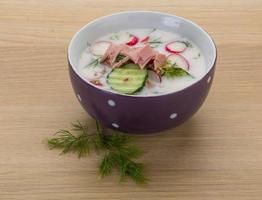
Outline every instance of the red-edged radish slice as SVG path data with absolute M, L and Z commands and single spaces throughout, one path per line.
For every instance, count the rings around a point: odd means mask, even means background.
M 150 80 L 152 82 L 157 83 L 161 83 L 162 79 L 160 75 L 159 75 L 155 72 L 151 70 L 148 70 L 148 80 Z
M 169 43 L 165 46 L 165 50 L 171 53 L 180 53 L 184 52 L 187 48 L 186 44 L 182 42 L 178 41 L 174 41 Z
M 185 70 L 189 70 L 190 69 L 190 65 L 187 59 L 181 55 L 179 54 L 169 54 L 171 55 L 167 56 L 167 60 L 171 62 L 172 64 L 176 64 L 179 67 Z
M 133 46 L 137 44 L 139 40 L 139 38 L 133 35 L 132 34 L 130 41 L 129 40 L 126 44 L 130 46 Z
M 99 56 L 103 56 L 107 50 L 108 48 L 112 43 L 108 41 L 98 41 L 94 43 L 93 43 L 91 47 L 90 48 L 91 53 L 94 55 Z
M 150 37 L 149 36 L 145 36 L 145 37 L 141 39 L 141 43 L 145 43 L 148 42 L 148 41 Z
M 99 81 L 101 80 L 94 80 L 90 81 L 91 83 L 97 86 L 103 86 L 103 84 Z

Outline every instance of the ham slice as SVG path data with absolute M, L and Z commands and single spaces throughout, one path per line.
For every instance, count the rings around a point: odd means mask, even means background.
M 114 46 L 114 45 L 112 42 L 109 47 L 107 49 L 104 55 L 103 56 L 102 55 L 101 62 L 105 62 L 109 56 L 110 52 L 111 53 Z
M 139 65 L 141 69 L 144 69 L 145 67 L 148 63 L 149 62 L 153 59 L 155 55 L 155 51 L 148 45 L 146 45 L 140 49 L 138 53 L 138 60 L 137 64 Z
M 116 59 L 116 58 L 124 47 L 123 45 L 111 44 L 108 48 L 104 56 L 102 57 L 101 62 L 107 61 L 105 62 L 109 63 L 112 66 L 114 63 Z
M 152 67 L 152 68 L 155 72 L 160 71 L 161 66 L 165 63 L 166 59 L 166 56 L 156 51 L 148 45 L 146 45 L 142 47 L 132 48 L 128 46 L 125 44 L 119 44 L 121 45 L 115 44 L 111 44 L 108 48 L 101 60 L 101 62 L 105 62 L 112 67 L 119 67 L 125 63 L 130 60 L 136 64 L 138 64 L 141 69 L 143 69 L 147 66 L 148 67 Z M 117 62 L 116 63 L 116 59 L 119 54 L 126 56 L 126 57 L 121 60 Z M 150 66 L 147 64 L 152 63 Z
M 128 47 L 124 49 L 123 50 L 121 53 L 126 56 L 130 58 L 136 65 L 138 61 L 138 58 L 139 60 L 138 54 L 141 48 L 142 47 L 136 48 L 132 48 Z

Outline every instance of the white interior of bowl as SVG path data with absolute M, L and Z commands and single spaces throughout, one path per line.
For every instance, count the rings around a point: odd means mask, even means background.
M 91 43 L 100 37 L 110 33 L 126 29 L 135 28 L 155 28 L 177 33 L 187 38 L 195 43 L 201 50 L 206 58 L 207 72 L 213 67 L 216 59 L 216 48 L 210 36 L 200 27 L 196 24 L 186 19 L 173 15 L 164 13 L 147 11 L 131 11 L 129 12 L 123 12 L 99 18 L 93 21 L 86 25 L 75 34 L 72 39 L 69 45 L 68 52 L 68 57 L 69 61 L 72 66 L 74 71 L 81 77 L 77 69 L 78 61 L 81 54 L 87 46 L 87 43 Z

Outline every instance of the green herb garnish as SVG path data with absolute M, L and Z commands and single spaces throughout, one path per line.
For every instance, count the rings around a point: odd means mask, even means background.
M 164 69 L 164 75 L 169 78 L 176 76 L 177 77 L 189 76 L 190 74 L 188 72 L 181 68 L 175 67 L 172 67 Z
M 193 47 L 191 43 L 188 41 L 177 41 L 183 43 L 187 46 L 185 47 L 192 48 Z
M 116 34 L 112 34 L 114 35 L 110 36 L 110 39 L 113 40 L 119 40 L 119 36 Z
M 154 28 L 151 30 L 150 31 L 148 34 L 150 34 L 156 31 L 158 29 Z
M 160 44 L 164 42 L 162 42 L 160 37 L 157 38 L 153 39 L 148 41 L 149 44 Z
M 120 54 L 118 54 L 115 61 L 118 62 L 125 58 L 127 56 Z
M 199 52 L 198 55 L 195 57 L 193 58 L 196 59 L 200 58 L 201 54 Z
M 192 78 L 195 78 L 192 75 L 185 70 L 179 67 L 175 64 L 173 64 L 167 63 L 162 69 L 162 74 L 168 78 L 176 77 L 180 77 L 189 76 Z
M 148 41 L 148 44 L 153 48 L 157 47 L 164 42 L 160 40 L 162 39 L 159 37 L 157 38 L 155 38 Z
M 72 131 L 65 130 L 61 130 L 57 132 L 55 137 L 48 139 L 48 145 L 50 149 L 61 149 L 63 154 L 71 152 L 77 154 L 79 158 L 86 156 L 91 152 L 95 152 L 98 154 L 103 156 L 102 160 L 99 166 L 99 173 L 102 178 L 110 174 L 115 169 L 120 172 L 120 181 L 124 180 L 126 177 L 130 177 L 132 179 L 138 184 L 146 183 L 148 180 L 144 173 L 144 167 L 143 163 L 137 162 L 135 160 L 143 155 L 143 151 L 136 146 L 130 144 L 132 138 L 122 133 L 111 133 L 113 134 L 106 133 L 106 130 L 101 128 L 101 127 L 96 121 L 96 127 L 93 131 L 89 129 L 87 124 L 79 123 L 72 123 Z
M 89 64 L 85 66 L 88 67 L 97 67 L 100 63 L 101 57 L 97 57 L 99 58 L 93 58 Z

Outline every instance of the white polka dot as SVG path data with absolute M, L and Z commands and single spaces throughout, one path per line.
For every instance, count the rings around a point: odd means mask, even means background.
M 78 94 L 77 93 L 77 97 L 79 101 L 82 101 L 81 96 Z
M 211 79 L 211 76 L 209 76 L 207 80 L 207 83 L 210 83 Z
M 116 128 L 119 128 L 119 125 L 116 123 L 112 123 L 112 126 Z
M 170 115 L 170 119 L 173 119 L 177 117 L 177 113 L 173 113 Z
M 109 101 L 108 99 L 108 105 L 114 107 L 116 105 L 115 101 L 114 101 L 110 99 Z

